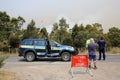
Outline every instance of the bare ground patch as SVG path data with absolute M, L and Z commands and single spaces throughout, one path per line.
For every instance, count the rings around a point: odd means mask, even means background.
M 19 77 L 15 75 L 16 74 L 11 72 L 5 71 L 0 71 L 0 80 L 20 80 L 20 78 Z

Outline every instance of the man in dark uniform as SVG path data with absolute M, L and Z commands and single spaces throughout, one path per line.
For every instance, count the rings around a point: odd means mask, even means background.
M 107 59 L 106 58 L 105 51 L 105 45 L 106 43 L 104 39 L 103 38 L 102 36 L 101 38 L 98 42 L 99 49 L 98 47 L 99 51 L 99 59 L 97 60 L 101 60 L 101 56 L 103 53 L 103 60 Z

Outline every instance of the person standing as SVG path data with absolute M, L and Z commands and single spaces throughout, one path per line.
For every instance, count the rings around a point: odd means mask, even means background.
M 106 58 L 105 51 L 105 45 L 106 43 L 104 39 L 103 38 L 102 36 L 101 38 L 98 42 L 98 46 L 99 54 L 99 59 L 97 60 L 101 60 L 101 57 L 103 53 L 103 60 L 107 59 Z
M 88 39 L 87 38 L 85 47 L 88 48 L 88 44 L 90 43 L 90 39 Z
M 96 64 L 96 44 L 93 38 L 90 38 L 90 43 L 88 45 L 88 50 L 89 62 L 89 68 L 91 68 L 91 64 L 93 60 L 94 65 L 94 69 L 97 69 Z

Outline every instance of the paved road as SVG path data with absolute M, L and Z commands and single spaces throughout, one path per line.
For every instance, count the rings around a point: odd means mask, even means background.
M 93 77 L 92 77 L 87 73 L 85 73 L 86 68 L 82 67 L 73 68 L 74 76 L 72 79 L 70 72 L 69 71 L 71 67 L 69 66 L 71 66 L 71 62 L 63 62 L 58 59 L 45 59 L 47 60 L 40 59 L 36 61 L 32 62 L 26 62 L 22 57 L 18 57 L 12 56 L 8 58 L 8 59 L 4 61 L 5 65 L 1 68 L 4 70 L 7 70 L 15 73 L 21 77 L 21 80 L 120 80 L 120 55 L 116 54 L 118 55 L 107 55 L 107 59 L 105 61 L 101 60 L 102 61 L 97 61 L 98 70 L 97 68 L 97 70 L 91 69 L 92 74 L 93 72 Z

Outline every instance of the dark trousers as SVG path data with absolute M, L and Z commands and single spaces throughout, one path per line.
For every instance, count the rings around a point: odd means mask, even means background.
M 105 52 L 105 48 L 101 49 L 99 49 L 99 59 L 100 61 L 103 53 L 103 59 L 104 61 L 106 57 Z

